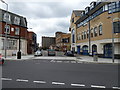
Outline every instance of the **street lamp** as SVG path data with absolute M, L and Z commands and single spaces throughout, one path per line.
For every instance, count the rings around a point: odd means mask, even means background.
M 19 49 L 17 53 L 17 59 L 21 59 L 21 50 L 20 52 L 21 44 L 21 39 L 20 41 L 21 35 L 21 30 L 19 28 Z
M 6 49 L 7 45 L 7 27 L 8 29 L 7 24 L 7 19 L 6 17 L 6 21 L 5 30 L 6 28 L 5 33 L 5 41 L 3 42 L 5 42 L 4 46 L 5 52 L 5 59 L 7 55 L 7 47 Z M 5 1 L 1 0 L 0 1 L 6 5 L 6 16 L 7 18 L 8 9 L 8 5 Z

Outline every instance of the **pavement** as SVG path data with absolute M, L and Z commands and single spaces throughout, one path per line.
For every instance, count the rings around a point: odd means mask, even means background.
M 51 59 L 52 60 L 66 60 L 73 61 L 73 60 L 77 62 L 88 63 L 106 63 L 116 64 L 120 63 L 120 60 L 119 59 L 115 59 L 114 62 L 115 63 L 113 63 L 112 59 L 108 58 L 98 58 L 96 62 L 92 56 L 91 56 L 76 55 L 76 57 L 70 57 L 61 55 L 63 56 L 44 56 L 34 57 L 34 55 L 27 55 L 25 56 L 21 56 L 21 59 L 17 59 L 17 56 L 9 56 L 4 60 L 12 60 L 10 61 L 15 60 L 30 60 L 34 59 L 35 60 L 42 59 L 43 61 L 43 59 L 47 60 Z

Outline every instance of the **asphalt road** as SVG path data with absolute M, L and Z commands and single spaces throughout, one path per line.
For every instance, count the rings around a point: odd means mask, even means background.
M 6 62 L 2 68 L 2 87 L 5 88 L 117 88 L 119 87 L 118 82 L 118 65 L 114 64 L 89 64 L 73 63 L 55 62 L 51 62 L 48 60 L 28 60 L 24 61 L 6 61 Z

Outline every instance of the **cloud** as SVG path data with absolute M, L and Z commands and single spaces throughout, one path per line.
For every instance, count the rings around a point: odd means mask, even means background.
M 68 32 L 69 25 L 70 23 L 70 19 L 72 12 L 72 10 L 82 10 L 87 6 L 89 5 L 92 0 L 6 0 L 6 2 L 8 2 L 9 7 L 9 11 L 25 17 L 27 18 L 28 24 L 28 28 L 33 28 L 28 30 L 30 30 L 34 31 L 37 35 L 37 42 L 40 43 L 41 43 L 41 36 L 54 36 L 54 34 L 57 30 L 58 31 Z M 5 8 L 5 4 L 4 7 L 2 8 Z

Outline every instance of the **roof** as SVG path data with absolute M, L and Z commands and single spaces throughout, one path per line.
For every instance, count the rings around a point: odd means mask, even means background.
M 80 16 L 82 11 L 85 11 L 83 10 L 73 10 L 73 12 L 75 15 L 76 16 Z

